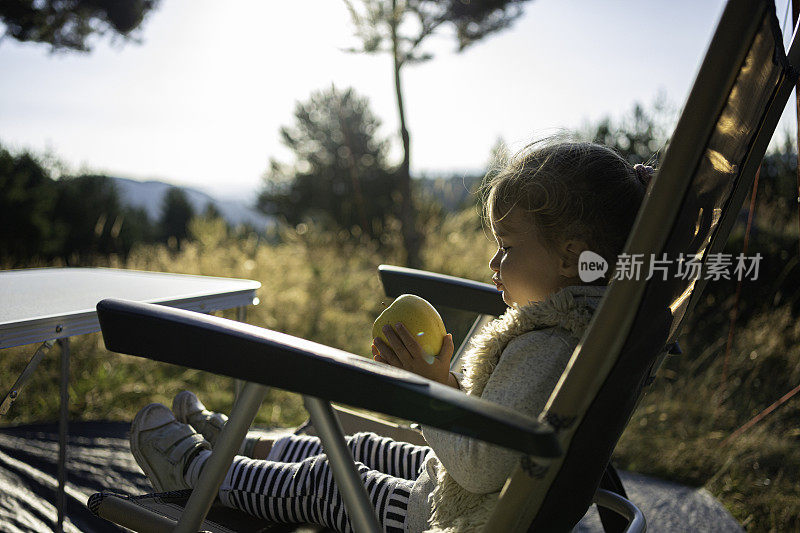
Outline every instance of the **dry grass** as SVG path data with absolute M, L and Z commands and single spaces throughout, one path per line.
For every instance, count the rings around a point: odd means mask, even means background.
M 690 323 L 683 337 L 684 355 L 669 359 L 653 388 L 642 400 L 615 452 L 615 462 L 621 467 L 697 486 L 704 486 L 717 496 L 749 531 L 800 531 L 800 429 L 798 422 L 800 397 L 793 398 L 748 430 L 729 439 L 736 430 L 800 383 L 800 326 L 789 305 L 755 314 L 736 328 L 726 378 L 722 380 L 727 328 L 708 329 L 706 322 Z
M 798 425 L 799 398 L 795 398 L 736 440 L 723 444 L 726 436 L 800 382 L 800 325 L 787 304 L 751 314 L 737 328 L 726 384 L 720 387 L 729 298 L 722 302 L 719 297 L 700 306 L 683 337 L 684 355 L 668 361 L 661 376 L 634 415 L 618 447 L 614 460 L 621 467 L 697 486 L 707 486 L 750 531 L 788 531 L 800 529 L 800 429 Z M 279 244 L 269 244 L 253 238 L 229 238 L 221 226 L 211 221 L 196 221 L 193 228 L 195 239 L 178 250 L 159 245 L 137 248 L 124 263 L 112 257 L 102 261 L 102 265 L 133 269 L 247 278 L 261 281 L 260 304 L 249 311 L 249 322 L 366 355 L 370 345 L 370 325 L 385 301 L 376 272 L 378 263 L 398 263 L 399 255 L 365 243 L 355 244 L 336 235 L 309 228 L 283 232 Z M 151 401 L 169 402 L 178 389 L 194 389 L 212 409 L 227 411 L 233 398 L 231 381 L 199 372 L 105 352 L 98 334 L 74 339 L 73 348 L 70 410 L 72 418 L 128 420 L 142 406 Z M 487 281 L 487 263 L 493 246 L 483 233 L 474 212 L 467 212 L 427 224 L 423 259 L 430 270 Z M 58 401 L 58 360 L 55 348 L 3 423 L 19 423 L 56 418 Z M 261 425 L 290 426 L 304 421 L 306 414 L 297 395 L 272 390 L 256 421 Z M 4 351 L 0 387 L 8 387 L 33 351 L 33 346 Z

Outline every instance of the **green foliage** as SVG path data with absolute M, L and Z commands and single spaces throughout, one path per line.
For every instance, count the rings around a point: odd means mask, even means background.
M 194 214 L 183 193 L 179 190 L 165 196 L 165 226 L 151 223 L 145 209 L 126 207 L 120 200 L 112 180 L 102 175 L 61 176 L 57 181 L 51 177 L 60 164 L 46 157 L 26 152 L 12 153 L 0 145 L 0 261 L 4 267 L 32 267 L 43 261 L 57 260 L 72 265 L 90 264 L 100 256 L 115 254 L 127 255 L 135 245 L 173 238 L 177 245 L 178 239 L 187 239 L 187 224 Z M 206 207 L 205 217 L 219 217 L 219 211 Z
M 61 257 L 68 263 L 79 264 L 90 256 L 98 254 L 128 253 L 134 243 L 152 241 L 152 230 L 144 212 L 122 207 L 112 183 L 104 176 L 63 177 L 57 181 L 52 179 L 50 171 L 40 157 L 27 152 L 13 154 L 0 146 L 0 257 L 9 266 L 29 266 L 33 262 Z
M 4 28 L 5 35 L 19 41 L 26 42 L 48 43 L 53 51 L 69 50 L 87 52 L 91 50 L 88 40 L 94 34 L 104 35 L 108 33 L 126 38 L 143 23 L 144 18 L 158 5 L 158 0 L 3 0 L 0 4 L 0 22 Z
M 25 152 L 15 155 L 0 146 L 0 257 L 6 262 L 13 264 L 20 259 L 29 258 L 42 253 L 49 253 L 53 244 L 53 234 L 50 218 L 56 199 L 56 188 L 48 173 L 30 153 Z
M 121 230 L 119 234 L 120 242 L 120 248 L 118 252 L 127 255 L 137 245 L 144 243 L 150 243 L 155 241 L 157 236 L 157 227 L 151 222 L 147 211 L 143 208 L 126 207 L 123 211 L 119 222 L 121 225 Z
M 60 252 L 72 262 L 84 262 L 90 257 L 98 254 L 127 253 L 138 235 L 137 231 L 130 232 L 131 223 L 125 224 L 126 211 L 122 206 L 112 182 L 104 176 L 96 175 L 86 175 L 72 178 L 62 178 L 56 182 L 57 199 L 53 213 L 53 226 L 58 237 Z M 125 226 L 125 233 L 121 232 Z
M 429 4 L 435 4 L 437 8 L 442 9 L 440 17 L 450 22 L 454 26 L 459 52 L 489 34 L 508 28 L 522 13 L 522 4 L 528 0 L 485 0 L 478 2 L 474 2 L 459 0 L 449 0 L 442 2 L 426 2 Z
M 798 206 L 797 202 L 798 188 L 797 161 L 797 149 L 794 137 L 787 132 L 781 144 L 767 154 L 761 164 L 756 214 L 759 226 L 796 234 L 798 230 Z
M 356 34 L 362 44 L 362 48 L 354 51 L 367 53 L 394 52 L 396 45 L 399 64 L 423 62 L 432 59 L 433 55 L 421 49 L 423 41 L 444 27 L 451 26 L 460 52 L 488 35 L 508 28 L 522 13 L 522 5 L 526 0 L 495 0 L 476 2 L 465 2 L 461 0 L 436 1 L 432 0 L 362 0 L 357 5 L 349 0 L 345 0 Z
M 798 398 L 794 398 L 749 430 L 730 441 L 725 441 L 733 432 L 800 382 L 800 333 L 797 313 L 788 304 L 764 309 L 739 322 L 734 334 L 726 381 L 722 380 L 728 328 L 727 318 L 733 298 L 720 299 L 712 293 L 707 296 L 687 325 L 681 340 L 685 355 L 670 358 L 633 416 L 615 452 L 617 466 L 695 486 L 704 486 L 717 496 L 749 531 L 796 531 L 800 526 L 800 488 L 797 481 L 800 470 L 800 457 L 796 452 L 800 432 L 797 427 Z M 711 315 L 719 320 L 714 325 L 706 319 Z M 764 290 L 769 280 L 757 284 Z
M 408 266 L 415 268 L 421 267 L 420 252 L 422 244 L 422 234 L 418 229 L 419 223 L 416 219 L 417 206 L 414 205 L 410 171 L 410 136 L 406 123 L 401 77 L 401 68 L 408 63 L 418 63 L 432 59 L 432 54 L 422 49 L 422 43 L 441 27 L 452 26 L 459 44 L 459 51 L 488 35 L 508 27 L 522 13 L 521 4 L 524 0 L 494 0 L 470 3 L 459 0 L 434 1 L 430 0 L 361 0 L 358 8 L 351 0 L 345 0 L 354 26 L 355 33 L 361 42 L 361 48 L 349 50 L 355 52 L 374 53 L 385 52 L 390 53 L 393 61 L 394 83 L 400 127 L 399 131 L 403 149 L 403 159 L 397 170 L 399 196 L 400 228 L 406 253 L 405 262 Z
M 616 466 L 709 489 L 751 531 L 792 531 L 800 529 L 800 459 L 798 455 L 800 396 L 795 396 L 745 433 L 726 441 L 742 425 L 800 383 L 800 267 L 796 223 L 796 153 L 789 139 L 764 159 L 748 255 L 763 254 L 759 279 L 744 284 L 724 382 L 725 351 L 736 282 L 709 282 L 680 339 L 685 354 L 669 359 L 635 412 L 614 454 Z M 277 238 L 267 243 L 252 234 L 232 234 L 221 220 L 211 216 L 191 219 L 187 239 L 179 250 L 160 244 L 136 244 L 127 256 L 93 257 L 94 265 L 134 269 L 247 278 L 261 281 L 260 304 L 248 311 L 248 322 L 365 355 L 369 353 L 371 323 L 386 302 L 375 271 L 379 263 L 398 263 L 402 258 L 397 219 L 387 220 L 380 242 L 353 238 L 351 231 L 307 220 L 280 229 Z M 152 401 L 167 402 L 183 388 L 195 390 L 212 409 L 228 411 L 232 400 L 232 383 L 216 376 L 105 352 L 99 335 L 79 337 L 74 343 L 70 408 L 72 418 L 130 420 L 140 407 Z M 434 204 L 419 198 L 416 204 L 424 206 L 416 228 L 423 234 L 422 267 L 433 271 L 487 282 L 490 273 L 487 264 L 493 250 L 474 208 L 445 216 Z M 592 130 L 635 162 L 648 161 L 653 147 L 663 147 L 668 123 L 641 106 L 621 122 L 634 126 L 629 133 L 610 118 Z M 58 418 L 58 359 L 50 354 L 3 422 L 7 424 Z M 298 395 L 273 390 L 257 416 L 259 425 L 288 426 L 299 424 L 306 416 Z M 0 177 L 9 183 L 50 176 L 20 157 L 0 152 Z M 0 374 L 0 388 L 8 388 L 35 348 L 30 346 L 3 351 L 6 372 Z M 734 226 L 725 253 L 742 252 L 745 217 Z M 445 318 L 450 331 L 463 329 L 463 317 Z M 10 172 L 18 158 L 25 163 L 20 174 Z M 2 187 L 0 201 L 16 209 Z
M 187 238 L 189 229 L 189 223 L 195 214 L 192 206 L 183 190 L 177 187 L 171 187 L 164 196 L 162 203 L 161 217 L 159 222 L 160 226 L 161 238 L 164 242 L 172 240 L 177 243 L 179 243 Z
M 187 229 L 189 238 L 203 248 L 213 250 L 223 244 L 229 236 L 229 228 L 226 222 L 220 217 L 208 212 L 208 209 L 203 216 L 193 218 L 189 221 Z
M 723 445 L 723 440 L 754 415 L 798 384 L 800 377 L 800 311 L 789 301 L 797 291 L 799 273 L 784 275 L 777 305 L 773 305 L 777 276 L 770 270 L 742 290 L 744 312 L 734 337 L 726 384 L 721 379 L 733 291 L 730 285 L 711 283 L 680 339 L 685 354 L 668 360 L 658 379 L 636 411 L 616 451 L 614 462 L 620 467 L 710 489 L 752 531 L 796 531 L 800 514 L 800 458 L 797 454 L 799 405 L 797 396 L 740 437 Z M 263 242 L 254 236 L 230 236 L 219 220 L 196 218 L 190 224 L 190 239 L 178 252 L 161 244 L 137 245 L 126 259 L 111 258 L 96 265 L 145 270 L 247 278 L 261 281 L 260 304 L 248 310 L 248 322 L 368 356 L 371 324 L 386 303 L 375 269 L 379 263 L 396 263 L 399 256 L 382 254 L 374 243 L 342 239 L 337 231 L 324 231 L 311 223 L 282 228 L 279 242 Z M 73 344 L 70 412 L 73 419 L 105 419 L 130 420 L 138 409 L 152 401 L 167 403 L 181 389 L 195 390 L 212 409 L 230 411 L 233 387 L 229 380 L 196 371 L 106 352 L 98 335 L 78 337 Z M 474 208 L 445 216 L 432 214 L 421 228 L 426 238 L 422 253 L 425 269 L 485 281 L 490 275 L 487 263 L 495 245 L 486 235 Z M 58 358 L 52 352 L 2 422 L 7 424 L 58 418 Z M 297 395 L 272 390 L 256 418 L 259 425 L 287 427 L 298 424 L 307 416 Z M 770 268 L 778 268 L 782 250 L 795 255 L 795 235 L 771 236 L 764 231 L 750 246 L 777 259 Z M 4 351 L 5 372 L 0 375 L 0 389 L 9 387 L 35 347 L 29 346 Z M 728 252 L 741 250 L 741 228 L 736 228 Z M 446 318 L 448 331 L 462 326 L 456 319 Z
M 642 163 L 657 166 L 659 156 L 665 152 L 668 141 L 668 132 L 672 131 L 674 124 L 674 112 L 663 96 L 658 96 L 650 107 L 646 107 L 640 103 L 635 103 L 631 111 L 619 120 L 606 117 L 594 124 L 586 126 L 583 135 L 589 140 L 615 149 L 632 164 Z
M 388 145 L 385 140 L 378 139 L 379 119 L 370 111 L 368 99 L 357 95 L 351 88 L 341 91 L 332 86 L 329 90 L 313 92 L 307 102 L 298 102 L 295 109 L 295 126 L 281 128 L 282 142 L 294 153 L 295 161 L 289 165 L 272 160 L 257 204 L 262 211 L 281 216 L 293 226 L 309 219 L 328 228 L 358 228 L 357 235 L 363 234 L 376 240 L 384 231 L 395 212 L 393 204 L 398 193 L 395 176 L 389 169 L 386 161 Z
M 223 218 L 222 214 L 216 205 L 212 202 L 208 202 L 205 207 L 201 216 L 205 218 L 214 218 L 221 219 Z
M 783 144 L 768 152 L 762 163 L 756 206 L 747 255 L 762 254 L 758 281 L 743 282 L 727 368 L 723 371 L 731 315 L 737 290 L 736 280 L 722 280 L 708 283 L 702 300 L 686 322 L 680 341 L 685 354 L 668 359 L 655 383 L 640 402 L 615 452 L 614 463 L 623 468 L 709 489 L 749 531 L 793 531 L 800 528 L 800 485 L 796 483 L 800 461 L 796 451 L 800 433 L 797 429 L 798 405 L 796 397 L 746 432 L 727 442 L 733 432 L 800 383 L 800 355 L 797 326 L 800 315 L 800 271 L 798 267 L 796 147 L 788 135 Z M 612 146 L 632 163 L 657 163 L 658 155 L 665 151 L 674 116 L 662 98 L 648 109 L 638 103 L 622 120 L 605 119 L 586 128 L 586 138 Z M 749 198 L 723 251 L 734 254 L 742 253 Z

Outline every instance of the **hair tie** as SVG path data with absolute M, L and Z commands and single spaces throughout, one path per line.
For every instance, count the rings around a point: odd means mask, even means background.
M 648 165 L 640 164 L 636 164 L 633 168 L 638 179 L 643 185 L 647 186 L 655 172 L 654 167 Z

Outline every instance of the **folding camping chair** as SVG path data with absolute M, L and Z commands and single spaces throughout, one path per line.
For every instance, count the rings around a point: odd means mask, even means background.
M 798 75 L 791 65 L 800 64 L 800 46 L 793 37 L 787 61 L 772 3 L 766 0 L 730 0 L 721 18 L 658 173 L 648 193 L 625 248 L 627 254 L 643 258 L 642 279 L 614 279 L 538 422 L 505 408 L 364 358 L 283 334 L 204 315 L 108 299 L 97 304 L 105 341 L 110 350 L 195 368 L 248 381 L 191 496 L 186 493 L 144 497 L 128 497 L 104 493 L 93 496 L 88 505 L 99 515 L 140 531 L 169 531 L 176 522 L 168 517 L 183 513 L 176 531 L 270 530 L 263 524 L 247 526 L 216 508 L 212 514 L 232 526 L 203 521 L 235 452 L 270 385 L 301 393 L 324 447 L 356 531 L 378 531 L 373 512 L 355 470 L 330 401 L 413 420 L 522 452 L 525 456 L 503 488 L 496 509 L 484 531 L 564 531 L 574 527 L 594 500 L 625 515 L 629 532 L 645 528 L 642 514 L 623 498 L 597 489 L 613 450 L 641 394 L 678 336 L 681 322 L 700 297 L 706 279 L 682 279 L 672 266 L 663 273 L 644 279 L 651 259 L 697 256 L 704 263 L 722 249 Z M 487 285 L 408 269 L 381 266 L 381 275 L 388 295 L 412 291 L 437 305 L 455 306 L 486 316 L 503 311 L 495 289 Z

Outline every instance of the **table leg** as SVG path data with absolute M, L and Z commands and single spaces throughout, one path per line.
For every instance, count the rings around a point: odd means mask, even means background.
M 234 379 L 233 385 L 234 391 L 234 405 L 241 392 L 245 382 L 242 380 Z M 247 310 L 246 306 L 240 306 L 236 308 L 236 320 L 240 322 L 246 322 L 247 316 Z
M 35 371 L 45 354 L 52 348 L 54 341 L 48 340 L 43 343 L 36 351 L 29 361 L 25 368 L 4 398 L 0 406 L 0 416 L 7 414 L 11 406 L 18 397 L 23 387 Z
M 65 513 L 65 506 L 66 502 L 65 491 L 67 476 L 66 460 L 67 448 L 68 415 L 69 399 L 69 395 L 68 391 L 70 374 L 70 350 L 69 337 L 58 340 L 61 350 L 60 406 L 59 427 L 58 481 L 58 487 L 56 504 L 57 510 L 57 521 L 55 530 L 60 533 L 63 532 L 63 524 Z

